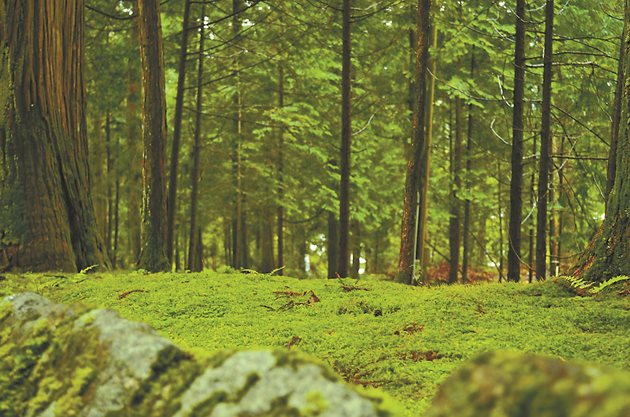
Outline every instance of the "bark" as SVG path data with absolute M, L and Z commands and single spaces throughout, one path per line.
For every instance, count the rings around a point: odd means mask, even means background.
M 464 204 L 463 246 L 462 279 L 464 283 L 468 282 L 468 272 L 471 255 L 470 235 L 471 233 L 471 192 L 472 158 L 472 146 L 473 124 L 473 104 L 468 104 L 468 125 L 466 145 L 466 165 L 465 184 L 467 192 L 466 200 Z M 473 46 L 471 55 L 470 70 L 470 78 L 474 79 L 475 63 L 475 52 Z
M 327 224 L 328 222 L 327 245 L 327 271 L 328 269 L 327 278 L 338 278 L 337 274 L 338 248 L 338 223 L 335 214 L 329 210 Z
M 598 231 L 585 252 L 578 267 L 573 270 L 574 275 L 581 276 L 590 281 L 602 281 L 620 275 L 630 275 L 630 81 L 626 76 L 623 93 L 619 140 L 617 146 L 615 179 L 608 200 L 606 217 Z M 630 0 L 625 0 L 625 29 L 623 66 L 626 74 L 630 72 L 630 37 L 628 28 L 630 24 Z
M 350 273 L 351 278 L 359 279 L 360 263 L 361 252 L 360 229 L 359 225 L 355 223 L 353 227 L 353 241 L 352 257 L 352 261 Z
M 450 208 L 449 229 L 449 252 L 450 266 L 448 282 L 452 284 L 457 282 L 459 268 L 461 233 L 461 204 L 458 193 L 461 188 L 461 179 L 462 141 L 463 122 L 462 119 L 462 99 L 455 97 L 455 139 L 452 147 L 451 182 Z
M 90 180 L 84 108 L 83 51 L 83 22 L 84 4 L 82 0 L 59 0 L 54 2 L 35 0 L 5 0 L 0 3 L 0 156 L 3 168 L 0 175 L 0 235 L 8 236 L 18 247 L 12 266 L 18 269 L 37 271 L 55 270 L 73 272 L 94 265 L 108 267 L 109 263 L 97 225 L 93 201 L 90 195 Z
M 416 239 L 416 259 L 420 260 L 422 270 L 421 276 L 426 278 L 428 269 L 429 257 L 429 252 L 427 247 L 428 239 L 428 212 L 429 206 L 428 195 L 432 154 L 433 132 L 433 120 L 435 100 L 435 77 L 437 70 L 437 59 L 430 59 L 431 73 L 429 77 L 427 97 L 428 101 L 425 141 L 423 148 L 423 153 L 422 162 L 420 168 L 420 187 L 418 221 L 418 231 Z M 433 22 L 432 29 L 432 47 L 437 49 L 437 24 Z
M 277 162 L 278 184 L 277 226 L 277 262 L 276 267 L 278 275 L 284 275 L 284 270 L 282 269 L 285 265 L 284 256 L 284 148 L 284 128 L 281 126 L 278 130 L 278 147 Z M 282 63 L 278 66 L 278 108 L 281 109 L 284 107 L 284 67 Z
M 170 266 L 166 252 L 166 186 L 165 163 L 166 131 L 166 112 L 162 33 L 159 6 L 159 0 L 138 0 L 138 26 L 143 74 L 143 101 L 142 105 L 143 119 L 143 137 L 144 151 L 143 174 L 143 241 L 139 264 L 140 268 L 153 272 L 170 270 Z
M 608 198 L 613 187 L 616 174 L 616 163 L 617 159 L 616 155 L 619 138 L 621 118 L 622 108 L 622 104 L 626 74 L 624 68 L 625 48 L 624 41 L 627 29 L 625 23 L 620 40 L 620 45 L 618 58 L 619 58 L 618 64 L 616 86 L 613 107 L 613 114 L 611 132 L 611 140 L 608 160 L 607 171 L 606 197 Z
M 126 103 L 127 149 L 129 153 L 129 165 L 127 189 L 128 193 L 127 222 L 127 229 L 131 261 L 132 264 L 137 264 L 141 250 L 141 227 L 142 219 L 140 202 L 142 189 L 142 155 L 141 128 L 137 110 L 140 96 L 140 84 L 139 61 L 130 58 L 127 71 L 128 84 Z M 138 40 L 137 25 L 131 25 L 130 32 L 130 46 L 135 52 L 138 48 Z M 137 13 L 137 3 L 134 1 L 134 13 Z
M 539 164 L 538 193 L 537 222 L 536 257 L 536 278 L 539 280 L 546 278 L 547 255 L 546 238 L 548 191 L 549 172 L 550 164 L 551 130 L 551 104 L 553 36 L 554 0 L 546 0 L 545 15 L 545 31 L 543 85 L 542 108 L 541 135 L 541 148 Z
M 534 270 L 535 233 L 536 229 L 533 216 L 531 216 L 529 230 L 529 246 L 528 269 L 528 282 L 532 283 L 533 280 Z M 533 162 L 533 166 L 530 179 L 529 202 L 531 209 L 533 210 L 535 202 L 535 178 L 536 166 L 537 157 L 536 159 L 537 145 L 537 136 L 534 134 L 532 149 L 532 154 L 534 157 Z
M 343 0 L 343 41 L 342 64 L 342 93 L 341 140 L 340 171 L 341 175 L 339 201 L 340 210 L 339 219 L 339 259 L 337 265 L 337 272 L 339 276 L 343 278 L 348 276 L 349 262 L 350 191 L 351 147 L 351 8 L 352 0 Z
M 497 208 L 499 232 L 499 282 L 502 282 L 504 279 L 504 254 L 503 250 L 504 244 L 503 207 L 502 193 L 501 180 L 503 174 L 500 159 L 497 159 Z
M 243 261 L 245 257 L 244 253 L 245 247 L 243 239 L 243 205 L 242 182 L 242 162 L 241 158 L 242 136 L 242 100 L 240 88 L 240 62 L 239 55 L 240 51 L 236 48 L 235 53 L 233 76 L 235 84 L 235 89 L 233 99 L 233 123 L 232 156 L 232 177 L 234 189 L 232 222 L 233 266 L 236 269 L 244 268 L 246 267 Z M 240 15 L 242 8 L 241 0 L 232 0 L 233 11 L 232 26 L 234 43 L 237 47 L 241 38 L 242 23 Z
M 194 141 L 192 151 L 191 192 L 190 215 L 190 235 L 187 268 L 192 271 L 197 272 L 202 270 L 198 267 L 202 264 L 197 260 L 201 257 L 200 253 L 201 249 L 199 245 L 200 239 L 197 231 L 201 232 L 197 219 L 197 213 L 199 189 L 200 165 L 201 143 L 201 120 L 204 62 L 204 54 L 205 24 L 203 23 L 205 18 L 205 5 L 202 5 L 200 22 L 202 22 L 199 32 L 199 43 L 197 77 L 196 105 L 195 120 Z M 176 206 L 173 199 L 173 211 Z M 171 182 L 172 187 L 175 183 Z
M 515 28 L 516 26 L 514 64 L 514 84 L 512 136 L 510 199 L 509 233 L 508 238 L 508 281 L 520 282 L 522 201 L 523 175 L 523 131 L 524 127 L 523 116 L 524 90 L 525 64 L 525 0 L 517 0 L 516 5 Z
M 172 264 L 176 207 L 179 157 L 182 119 L 183 105 L 186 77 L 186 67 L 188 43 L 188 38 L 191 0 L 185 0 L 180 45 L 180 53 L 178 67 L 178 77 L 173 124 L 173 136 L 170 165 L 169 178 L 169 184 L 167 204 L 167 225 L 166 248 L 168 260 Z
M 416 92 L 414 112 L 412 124 L 413 128 L 413 137 L 410 154 L 406 166 L 406 180 L 404 193 L 400 253 L 396 280 L 402 283 L 413 284 L 415 250 L 417 215 L 418 192 L 419 186 L 419 168 L 422 156 L 422 151 L 424 146 L 426 101 L 426 71 L 429 55 L 429 43 L 430 31 L 429 26 L 430 0 L 418 0 L 417 9 L 417 33 L 415 49 L 416 53 L 416 65 L 415 76 Z
M 107 198 L 106 196 L 107 204 L 107 215 L 105 240 L 106 244 L 106 250 L 111 260 L 112 258 L 112 250 L 113 228 L 114 211 L 113 207 L 114 203 L 113 199 L 112 178 L 113 163 L 111 139 L 111 115 L 108 111 L 106 115 L 105 128 L 106 158 Z M 114 267 L 116 263 L 112 262 Z

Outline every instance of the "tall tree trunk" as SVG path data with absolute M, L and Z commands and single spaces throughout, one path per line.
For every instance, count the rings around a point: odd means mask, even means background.
M 533 280 L 534 270 L 535 233 L 536 229 L 533 215 L 532 215 L 529 222 L 530 223 L 529 230 L 529 244 L 528 267 L 528 282 L 532 283 Z M 537 145 L 537 135 L 534 135 L 532 148 L 533 162 L 531 173 L 530 182 L 529 199 L 530 209 L 533 210 L 535 202 L 535 175 L 537 164 L 536 166 L 537 157 L 536 159 Z
M 178 170 L 182 119 L 184 95 L 185 91 L 187 51 L 188 47 L 188 38 L 191 0 L 184 0 L 184 7 L 181 40 L 180 38 L 180 53 L 178 67 L 178 79 L 173 122 L 174 126 L 169 175 L 169 185 L 167 203 L 166 247 L 166 252 L 168 260 L 172 264 L 176 210 Z
M 428 237 L 428 214 L 429 205 L 428 196 L 432 153 L 433 133 L 433 125 L 435 98 L 435 80 L 437 69 L 437 59 L 433 57 L 430 61 L 431 74 L 429 76 L 427 97 L 428 103 L 426 122 L 425 142 L 423 148 L 423 155 L 422 162 L 420 166 L 420 187 L 418 221 L 418 231 L 416 239 L 416 259 L 420 260 L 422 270 L 421 274 L 422 278 L 427 276 L 429 257 L 429 252 L 427 247 Z M 437 49 L 437 38 L 438 36 L 437 23 L 433 21 L 432 30 L 432 47 Z
M 329 210 L 327 224 L 328 222 L 327 243 L 327 274 L 328 278 L 337 278 L 337 274 L 338 250 L 338 223 L 334 212 L 330 211 Z
M 503 175 L 501 164 L 501 160 L 497 158 L 497 208 L 499 232 L 499 282 L 502 282 L 504 279 L 504 254 L 503 250 L 504 244 L 504 235 L 503 212 L 503 205 L 502 194 L 501 179 Z
M 523 115 L 524 91 L 525 61 L 525 0 L 517 0 L 516 5 L 515 28 L 516 26 L 514 64 L 514 95 L 512 133 L 511 173 L 509 231 L 508 242 L 508 281 L 520 282 L 522 201 L 523 173 L 523 132 L 524 128 Z
M 128 195 L 127 220 L 127 231 L 129 238 L 129 245 L 131 261 L 134 265 L 138 263 L 141 250 L 141 226 L 142 220 L 141 207 L 142 177 L 142 155 L 141 128 L 137 110 L 140 96 L 140 60 L 130 58 L 128 63 L 127 76 L 126 118 L 127 134 L 127 149 L 129 153 L 129 165 L 127 189 Z M 136 25 L 131 25 L 129 42 L 132 51 L 138 51 L 138 34 Z M 137 3 L 133 2 L 134 14 L 137 14 Z
M 199 40 L 197 82 L 196 105 L 194 139 L 192 153 L 191 192 L 190 215 L 190 235 L 187 268 L 192 271 L 198 272 L 201 262 L 199 262 L 201 249 L 198 245 L 200 241 L 198 234 L 202 232 L 198 225 L 197 216 L 197 212 L 199 189 L 200 165 L 201 143 L 201 122 L 203 75 L 204 70 L 205 10 L 205 3 L 201 10 Z
M 108 111 L 106 114 L 105 129 L 106 157 L 107 197 L 107 223 L 105 238 L 107 254 L 112 260 L 113 217 L 114 218 L 112 182 L 112 175 L 113 177 L 112 168 L 113 160 L 112 155 L 111 132 L 111 115 Z M 113 261 L 113 265 L 115 268 L 115 264 Z
M 630 77 L 625 77 L 622 101 L 622 107 L 620 129 L 617 146 L 615 179 L 608 200 L 606 216 L 601 226 L 585 252 L 578 267 L 572 272 L 576 275 L 581 276 L 590 281 L 603 281 L 619 275 L 630 275 Z M 625 74 L 630 73 L 630 0 L 626 0 L 624 19 L 625 27 L 623 69 Z
M 539 165 L 538 192 L 537 227 L 536 254 L 536 276 L 538 280 L 546 278 L 547 253 L 546 240 L 548 188 L 550 161 L 551 131 L 551 99 L 552 77 L 553 41 L 554 0 L 546 0 L 545 13 L 545 28 L 543 85 L 541 135 L 541 149 Z
M 352 254 L 352 261 L 350 275 L 352 278 L 359 279 L 360 264 L 361 250 L 360 229 L 360 225 L 354 222 L 353 226 L 352 247 L 353 245 Z
M 342 104 L 340 172 L 341 173 L 339 203 L 340 207 L 339 222 L 339 258 L 337 266 L 338 270 L 337 272 L 340 277 L 347 277 L 349 268 L 349 234 L 350 198 L 351 132 L 351 8 L 352 0 L 343 0 L 343 42 L 342 65 Z
M 424 147 L 426 100 L 426 70 L 429 56 L 430 18 L 430 0 L 418 0 L 417 9 L 416 65 L 415 74 L 416 93 L 414 111 L 412 124 L 413 128 L 413 137 L 411 150 L 406 167 L 406 180 L 404 192 L 401 239 L 397 277 L 398 282 L 409 284 L 413 283 L 417 218 L 417 210 L 420 168 L 422 153 Z
M 144 147 L 143 180 L 144 184 L 143 203 L 143 242 L 140 256 L 139 267 L 151 272 L 165 271 L 171 268 L 166 253 L 166 191 L 165 158 L 166 136 L 166 112 L 163 49 L 159 0 L 138 0 L 138 19 L 141 57 L 143 72 L 143 137 Z
M 236 46 L 235 50 L 234 67 L 233 71 L 235 87 L 233 98 L 233 123 L 232 162 L 232 173 L 234 189 L 234 198 L 232 226 L 233 230 L 233 268 L 238 269 L 246 267 L 243 262 L 245 257 L 244 253 L 245 249 L 245 244 L 243 240 L 244 231 L 243 216 L 242 170 L 242 100 L 240 88 L 240 62 L 238 46 L 241 38 L 242 23 L 240 14 L 242 10 L 242 5 L 241 0 L 232 0 L 232 7 L 233 15 L 232 20 L 233 42 Z
M 471 251 L 470 239 L 471 227 L 471 190 L 472 160 L 472 146 L 473 124 L 473 104 L 468 104 L 468 127 L 466 144 L 465 185 L 467 193 L 464 209 L 463 242 L 462 282 L 468 282 L 468 274 L 469 264 L 471 257 L 470 251 Z M 471 54 L 470 71 L 470 77 L 474 80 L 475 62 L 475 50 L 473 45 Z
M 607 169 L 606 195 L 607 200 L 613 187 L 616 174 L 617 149 L 618 145 L 622 112 L 623 89 L 625 82 L 627 73 L 624 69 L 625 53 L 625 48 L 624 41 L 626 36 L 627 26 L 624 24 L 620 40 L 620 45 L 618 58 L 619 58 L 618 64 L 616 85 L 613 108 L 613 113 L 611 131 L 611 141 L 610 145 Z
M 278 176 L 278 195 L 277 218 L 277 263 L 276 267 L 278 275 L 284 275 L 283 269 L 285 265 L 284 254 L 284 128 L 282 125 L 278 130 L 277 172 Z M 278 67 L 278 108 L 281 109 L 284 107 L 284 67 L 282 63 Z
M 460 228 L 461 220 L 461 206 L 458 194 L 461 188 L 461 175 L 462 141 L 463 125 L 462 116 L 462 99 L 455 97 L 455 140 L 452 148 L 451 183 L 450 209 L 449 228 L 449 250 L 450 266 L 448 282 L 452 284 L 457 282 L 458 278 L 460 251 L 461 232 Z
M 35 271 L 55 270 L 73 272 L 94 265 L 109 266 L 103 242 L 98 230 L 90 187 L 84 106 L 83 55 L 83 22 L 84 4 L 82 0 L 41 1 L 37 0 L 0 0 L 0 158 L 3 168 L 0 172 L 0 201 L 12 201 L 11 205 L 0 204 L 0 233 L 19 244 L 13 267 Z

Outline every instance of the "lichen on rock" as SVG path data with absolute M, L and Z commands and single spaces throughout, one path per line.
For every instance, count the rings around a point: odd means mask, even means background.
M 124 320 L 110 310 L 87 310 L 81 307 L 71 308 L 55 304 L 36 294 L 26 293 L 5 298 L 0 305 L 0 415 L 4 417 L 53 417 L 57 416 L 114 417 L 175 416 L 179 417 L 278 416 L 381 417 L 392 415 L 379 397 L 366 396 L 344 383 L 331 372 L 315 362 L 292 353 L 265 351 L 237 352 L 222 352 L 205 359 L 196 359 L 155 333 L 149 326 Z

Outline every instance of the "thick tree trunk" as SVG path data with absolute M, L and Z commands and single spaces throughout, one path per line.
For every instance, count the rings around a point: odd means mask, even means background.
M 185 0 L 180 45 L 180 53 L 178 67 L 178 79 L 173 122 L 174 126 L 169 175 L 169 184 L 167 204 L 167 225 L 166 248 L 168 260 L 172 264 L 176 207 L 179 158 L 183 105 L 186 77 L 186 67 L 188 43 L 188 38 L 191 0 Z
M 415 74 L 416 78 L 416 93 L 414 111 L 412 124 L 413 128 L 413 137 L 411 150 L 406 167 L 406 180 L 404 194 L 399 261 L 396 280 L 402 283 L 413 284 L 414 269 L 417 216 L 417 210 L 420 168 L 425 137 L 426 87 L 426 71 L 429 55 L 429 46 L 430 30 L 429 26 L 430 0 L 418 0 L 417 11 L 416 64 Z
M 196 272 L 200 271 L 199 267 L 202 263 L 197 260 L 201 257 L 200 253 L 201 249 L 199 245 L 200 239 L 198 235 L 201 231 L 198 225 L 197 216 L 197 212 L 199 189 L 200 165 L 201 143 L 201 122 L 203 75 L 204 69 L 204 54 L 205 24 L 203 23 L 205 18 L 205 5 L 203 5 L 201 11 L 201 27 L 199 31 L 199 46 L 198 57 L 197 82 L 196 105 L 194 139 L 192 154 L 191 189 L 190 218 L 190 234 L 187 269 Z M 173 211 L 176 206 L 173 199 Z M 175 184 L 171 181 L 171 185 Z
M 553 30 L 554 8 L 554 0 L 546 0 L 545 15 L 545 29 L 543 87 L 542 103 L 541 146 L 539 165 L 538 192 L 537 221 L 536 260 L 536 278 L 540 280 L 545 278 L 547 274 L 547 249 L 546 240 L 548 189 L 550 162 L 551 132 L 551 100 L 553 49 Z
M 620 40 L 620 45 L 618 59 L 617 77 L 612 116 L 611 139 L 607 169 L 607 177 L 606 192 L 605 196 L 608 198 L 613 187 L 616 174 L 617 148 L 619 139 L 620 127 L 622 112 L 623 89 L 627 73 L 624 68 L 625 54 L 625 46 L 624 42 L 627 29 L 625 23 Z
M 523 173 L 523 132 L 524 128 L 523 115 L 524 91 L 525 61 L 525 0 L 517 0 L 516 5 L 515 28 L 516 26 L 514 64 L 514 95 L 512 132 L 513 136 L 512 141 L 511 168 L 510 201 L 509 231 L 508 240 L 508 281 L 520 282 L 522 201 Z
M 579 266 L 573 270 L 574 275 L 581 276 L 590 281 L 602 281 L 620 275 L 630 275 L 630 78 L 625 77 L 622 102 L 621 122 L 617 146 L 615 179 L 608 200 L 606 218 L 590 244 L 582 258 Z M 625 0 L 625 32 L 624 45 L 625 49 L 623 63 L 624 73 L 630 73 L 630 34 L 628 29 L 630 24 L 630 0 Z
M 339 201 L 340 210 L 339 219 L 339 259 L 337 265 L 337 272 L 340 277 L 348 277 L 349 267 L 349 248 L 350 202 L 351 136 L 351 63 L 351 0 L 343 0 L 343 42 L 342 65 L 342 93 L 341 142 L 340 171 L 341 175 Z
M 103 243 L 98 231 L 93 202 L 90 193 L 90 181 L 84 108 L 83 53 L 83 20 L 84 4 L 82 0 L 59 0 L 54 2 L 35 0 L 6 0 L 0 2 L 0 158 L 3 162 L 0 178 L 0 233 L 20 246 L 12 264 L 18 269 L 35 271 L 56 270 L 72 272 L 94 265 L 110 266 Z
M 138 27 L 140 42 L 140 50 L 143 72 L 143 127 L 144 157 L 143 168 L 143 242 L 140 256 L 139 267 L 153 272 L 170 270 L 170 266 L 166 252 L 166 191 L 165 158 L 166 136 L 166 112 L 163 49 L 159 0 L 138 0 Z

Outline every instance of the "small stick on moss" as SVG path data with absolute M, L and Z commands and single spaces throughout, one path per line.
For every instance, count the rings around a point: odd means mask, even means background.
M 139 289 L 136 289 L 132 290 L 126 291 L 118 295 L 118 299 L 120 300 L 125 298 L 131 294 L 133 293 L 148 292 L 145 290 Z

